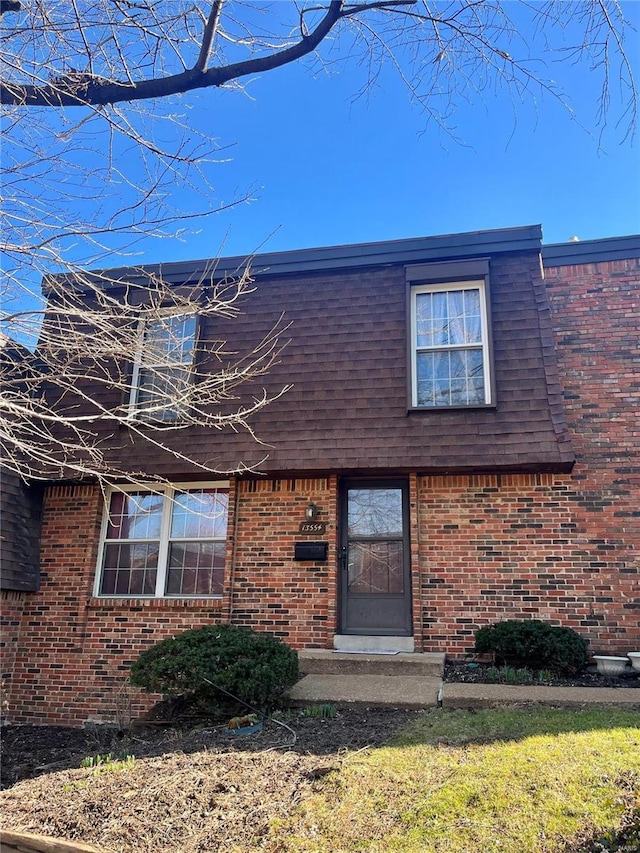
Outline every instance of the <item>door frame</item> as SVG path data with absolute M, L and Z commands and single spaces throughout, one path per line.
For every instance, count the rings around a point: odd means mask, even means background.
M 343 477 L 339 481 L 338 520 L 338 600 L 339 630 L 340 634 L 371 636 L 413 636 L 413 618 L 410 523 L 410 498 L 408 477 Z M 400 489 L 402 494 L 402 527 L 404 591 L 402 595 L 404 600 L 404 628 L 357 629 L 348 627 L 348 544 L 349 540 L 347 523 L 348 490 L 352 488 L 389 488 Z M 361 594 L 363 598 L 368 595 L 373 598 L 376 594 Z

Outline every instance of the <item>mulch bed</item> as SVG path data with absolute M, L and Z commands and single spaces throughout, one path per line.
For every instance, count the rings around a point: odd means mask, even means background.
M 19 781 L 62 770 L 79 767 L 80 761 L 88 755 L 130 753 L 140 757 L 158 757 L 170 752 L 180 752 L 187 755 L 205 750 L 216 752 L 257 752 L 265 750 L 291 751 L 301 755 L 325 756 L 384 743 L 407 722 L 415 716 L 415 712 L 387 709 L 343 709 L 333 720 L 295 714 L 291 720 L 282 719 L 294 730 L 295 734 L 273 721 L 266 721 L 263 731 L 247 737 L 231 735 L 224 724 L 214 725 L 202 720 L 160 721 L 136 725 L 130 732 L 117 732 L 110 728 L 98 727 L 84 729 L 50 726 L 6 726 L 1 729 L 2 758 L 1 783 L 4 789 Z M 603 677 L 591 666 L 586 672 L 572 676 L 557 675 L 542 681 L 534 670 L 532 683 L 559 686 L 610 687 L 640 688 L 640 677 L 633 670 L 619 678 Z M 444 680 L 450 682 L 487 683 L 490 663 L 475 661 L 451 661 L 445 665 Z
M 44 774 L 78 767 L 83 758 L 100 754 L 132 754 L 137 757 L 159 757 L 169 752 L 188 755 L 205 751 L 218 753 L 255 752 L 270 750 L 318 757 L 321 764 L 325 757 L 380 744 L 389 740 L 402 726 L 415 717 L 417 712 L 392 709 L 342 709 L 334 718 L 326 719 L 295 714 L 291 719 L 282 719 L 295 735 L 281 724 L 267 719 L 263 731 L 247 736 L 232 735 L 224 724 L 217 725 L 201 720 L 184 721 L 180 724 L 135 725 L 130 732 L 119 732 L 103 726 L 83 729 L 52 726 L 4 726 L 1 731 L 3 787 Z
M 619 677 L 609 677 L 598 674 L 595 666 L 589 667 L 583 672 L 573 675 L 543 672 L 536 670 L 531 670 L 531 681 L 510 682 L 502 679 L 498 681 L 489 677 L 489 671 L 493 664 L 471 660 L 473 661 L 456 661 L 446 662 L 444 680 L 449 682 L 478 683 L 523 683 L 533 685 L 585 687 L 630 688 L 640 688 L 640 677 L 639 673 L 629 668 L 628 672 Z

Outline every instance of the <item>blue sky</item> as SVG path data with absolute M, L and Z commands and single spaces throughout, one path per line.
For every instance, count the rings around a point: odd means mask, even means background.
M 194 141 L 204 136 L 216 150 L 214 162 L 203 165 L 211 190 L 193 173 L 191 185 L 175 179 L 169 194 L 172 207 L 186 214 L 223 207 L 221 213 L 187 222 L 181 237 L 142 237 L 130 228 L 141 196 L 132 193 L 127 182 L 146 189 L 140 146 L 127 140 L 113 143 L 107 123 L 85 111 L 36 113 L 23 130 L 27 162 L 36 162 L 36 177 L 27 169 L 15 179 L 16 243 L 44 247 L 36 258 L 32 252 L 14 252 L 19 304 L 38 291 L 42 275 L 63 268 L 48 247 L 62 245 L 66 261 L 93 268 L 238 255 L 542 224 L 545 243 L 640 233 L 640 132 L 627 136 L 616 66 L 612 67 L 610 108 L 605 126 L 596 124 L 603 77 L 586 60 L 575 63 L 548 48 L 543 33 L 533 33 L 525 7 L 545 8 L 535 1 L 520 4 L 506 0 L 503 5 L 517 25 L 517 37 L 499 44 L 535 73 L 552 80 L 566 93 L 565 104 L 534 87 L 521 102 L 503 89 L 470 90 L 454 102 L 449 119 L 452 132 L 447 133 L 410 99 L 407 88 L 389 62 L 369 87 L 366 64 L 347 51 L 347 36 L 322 44 L 318 55 L 242 82 L 244 87 L 202 90 L 142 107 L 159 112 L 150 120 L 153 142 L 173 148 L 176 126 L 161 119 L 176 114 Z M 550 31 L 554 49 L 575 45 L 583 37 L 578 14 L 572 15 L 566 29 Z M 640 38 L 629 29 L 625 47 L 640 82 Z M 630 25 L 640 31 L 640 1 L 621 3 Z M 293 7 L 277 3 L 266 11 L 258 2 L 242 7 L 242 13 L 257 16 Z M 430 57 L 420 67 L 428 81 L 440 68 Z M 115 232 L 105 228 L 113 215 L 124 228 Z M 447 98 L 430 103 L 436 111 L 447 108 Z M 64 241 L 49 239 L 56 232 L 72 232 Z M 88 223 L 96 228 L 97 248 L 92 233 L 86 238 Z M 584 9 L 583 5 L 568 2 L 559 8 Z M 107 155 L 116 150 L 114 170 Z M 227 207 L 247 195 L 251 200 Z
M 207 220 L 198 234 L 185 235 L 184 240 L 146 244 L 145 261 L 173 260 L 381 240 L 507 227 L 541 223 L 546 243 L 640 233 L 640 140 L 624 138 L 615 84 L 609 123 L 601 133 L 595 126 L 601 79 L 587 67 L 547 57 L 547 72 L 568 91 L 575 118 L 549 95 L 514 106 L 505 95 L 490 93 L 458 108 L 453 118 L 459 143 L 443 132 L 410 102 L 405 88 L 389 68 L 365 97 L 353 98 L 364 82 L 360 68 L 347 62 L 324 71 L 317 65 L 301 64 L 280 69 L 247 83 L 246 94 L 234 91 L 207 91 L 195 96 L 189 119 L 225 147 L 212 174 L 218 202 L 227 202 L 248 191 L 254 200 Z M 628 19 L 640 27 L 640 2 L 623 3 Z M 626 43 L 640 79 L 640 40 Z M 175 200 L 189 207 L 189 197 L 182 193 Z

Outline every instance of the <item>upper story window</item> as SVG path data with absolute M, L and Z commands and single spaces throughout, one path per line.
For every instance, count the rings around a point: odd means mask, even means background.
M 130 405 L 132 415 L 145 420 L 169 422 L 178 420 L 188 406 L 192 367 L 195 349 L 197 319 L 196 315 L 165 315 L 141 320 L 140 347 L 133 370 Z
M 413 289 L 413 345 L 414 407 L 480 406 L 490 402 L 489 362 L 484 287 L 484 282 L 465 282 L 448 285 L 424 285 Z
M 96 583 L 96 596 L 155 597 L 221 596 L 223 588 L 228 510 L 228 482 L 176 488 L 160 487 L 149 490 L 131 488 L 113 489 L 107 496 L 101 541 L 100 558 Z
M 488 265 L 485 260 L 407 267 L 410 301 L 411 331 L 410 355 L 411 363 L 411 407 L 416 408 L 446 408 L 486 406 L 492 404 L 492 390 L 486 280 Z M 446 274 L 453 275 L 450 281 L 444 280 Z M 463 278 L 465 273 L 473 275 Z

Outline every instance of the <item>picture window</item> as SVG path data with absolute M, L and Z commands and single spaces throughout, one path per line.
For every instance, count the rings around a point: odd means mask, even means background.
M 106 504 L 96 595 L 101 596 L 132 597 L 206 597 L 222 595 L 225 561 L 228 512 L 228 484 L 212 484 L 197 487 L 150 490 L 134 489 L 110 490 Z

